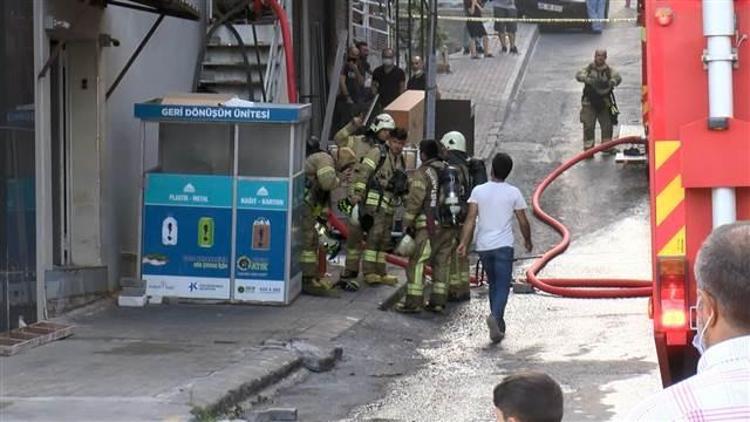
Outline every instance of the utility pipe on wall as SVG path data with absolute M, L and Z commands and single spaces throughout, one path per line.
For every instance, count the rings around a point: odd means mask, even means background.
M 734 116 L 733 109 L 733 67 L 735 59 L 732 49 L 732 40 L 735 30 L 734 0 L 703 0 L 702 4 L 703 12 L 703 34 L 707 39 L 707 49 L 703 59 L 708 68 L 709 128 L 716 130 L 724 130 L 728 129 L 729 120 Z M 712 219 L 714 228 L 736 221 L 736 193 L 733 187 L 719 187 L 712 190 Z

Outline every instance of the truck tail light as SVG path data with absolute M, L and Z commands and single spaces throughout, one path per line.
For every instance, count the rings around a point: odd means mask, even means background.
M 688 300 L 686 269 L 686 262 L 684 257 L 660 257 L 657 262 L 658 270 L 655 293 L 655 315 L 658 326 L 667 331 L 673 330 L 682 331 L 687 331 L 689 327 Z

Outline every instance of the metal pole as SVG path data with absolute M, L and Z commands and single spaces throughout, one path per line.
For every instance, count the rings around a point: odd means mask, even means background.
M 437 23 L 437 0 L 430 0 L 429 11 L 430 14 L 429 19 L 428 44 L 427 59 L 427 66 L 425 100 L 424 139 L 435 139 L 436 97 L 437 90 L 436 83 L 436 51 L 435 47 Z
M 395 46 L 396 66 L 400 67 L 401 62 L 400 45 L 401 45 L 400 40 L 400 0 L 396 0 L 395 3 Z
M 424 58 L 425 54 L 425 8 L 424 8 L 426 0 L 420 0 L 420 53 Z
M 125 66 L 118 75 L 110 88 L 107 90 L 105 98 L 108 99 L 117 87 L 133 63 L 141 52 L 163 20 L 166 15 L 161 14 L 150 28 L 146 35 L 141 41 L 134 52 L 129 59 Z
M 413 28 L 412 23 L 413 19 L 412 6 L 412 0 L 408 0 L 407 9 L 408 7 L 408 11 L 407 32 L 408 30 L 407 39 L 407 44 L 408 48 L 407 53 L 407 67 L 410 68 L 411 66 L 412 55 L 413 41 Z
M 733 117 L 733 63 L 732 38 L 734 34 L 735 16 L 733 0 L 703 0 L 703 33 L 707 40 L 707 48 L 704 58 L 708 71 L 709 112 L 708 127 L 714 130 L 723 130 L 727 128 L 729 119 Z M 712 190 L 712 222 L 714 228 L 736 221 L 736 193 L 734 187 L 717 187 Z

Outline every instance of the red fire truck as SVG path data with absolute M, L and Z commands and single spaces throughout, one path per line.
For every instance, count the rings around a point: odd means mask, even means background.
M 713 228 L 733 221 L 750 219 L 750 45 L 750 0 L 639 0 L 640 20 L 643 26 L 643 110 L 649 148 L 652 242 L 654 287 L 649 310 L 653 319 L 656 348 L 663 382 L 665 387 L 693 374 L 698 356 L 690 343 L 694 334 L 692 308 L 696 301 L 696 282 L 693 270 L 698 248 Z

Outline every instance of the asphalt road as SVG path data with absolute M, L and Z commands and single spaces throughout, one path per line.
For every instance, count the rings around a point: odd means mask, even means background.
M 512 295 L 507 310 L 508 334 L 501 346 L 490 346 L 484 319 L 488 312 L 486 288 L 474 289 L 472 301 L 455 307 L 448 316 L 405 317 L 391 312 L 372 316 L 341 339 L 346 355 L 338 368 L 328 374 L 306 375 L 268 397 L 262 406 L 286 406 L 299 408 L 300 420 L 413 421 L 469 421 L 492 420 L 491 388 L 506 375 L 522 369 L 544 370 L 561 384 L 565 395 L 565 421 L 613 421 L 660 386 L 646 299 L 600 300 L 565 299 L 544 294 Z M 609 49 L 609 63 L 621 72 L 624 82 L 616 91 L 622 113 L 621 122 L 634 124 L 640 121 L 640 29 L 628 24 L 609 27 L 603 35 L 580 33 L 543 33 L 536 47 L 514 106 L 502 129 L 497 149 L 512 154 L 516 165 L 509 181 L 521 188 L 528 199 L 537 182 L 561 162 L 583 148 L 578 117 L 581 87 L 574 79 L 575 72 L 591 60 L 596 47 Z M 543 275 L 565 277 L 591 277 L 650 278 L 648 183 L 645 167 L 616 165 L 612 157 L 597 157 L 575 167 L 552 186 L 542 201 L 547 212 L 560 217 L 573 233 L 573 244 L 566 255 L 551 264 Z M 532 221 L 536 252 L 542 252 L 559 239 L 556 234 L 537 221 Z M 613 10 L 615 16 L 629 11 Z

